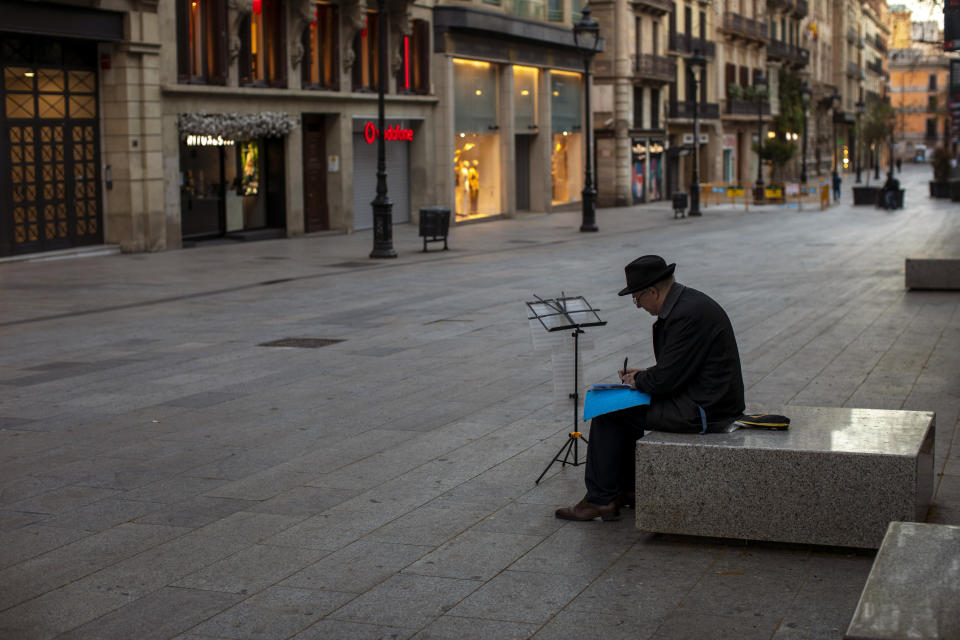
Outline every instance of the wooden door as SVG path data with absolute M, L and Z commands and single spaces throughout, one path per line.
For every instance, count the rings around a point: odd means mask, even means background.
M 327 195 L 327 165 L 323 116 L 313 115 L 304 115 L 303 152 L 304 211 L 305 219 L 305 229 L 307 233 L 330 229 Z

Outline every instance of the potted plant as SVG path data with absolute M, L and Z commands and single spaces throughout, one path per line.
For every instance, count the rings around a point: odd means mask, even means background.
M 929 182 L 930 197 L 937 198 L 951 198 L 950 179 L 950 155 L 945 147 L 937 146 L 932 155 L 931 163 L 933 171 L 933 180 Z
M 887 138 L 890 127 L 890 120 L 894 113 L 890 104 L 879 98 L 868 98 L 863 116 L 861 130 L 862 145 L 868 149 L 872 146 L 881 147 Z M 869 169 L 866 173 L 867 186 L 854 186 L 853 191 L 855 205 L 875 205 L 878 201 L 880 190 L 880 185 L 870 186 L 871 174 Z
M 729 100 L 737 101 L 742 100 L 743 96 L 743 90 L 739 84 L 735 83 L 728 84 L 727 92 L 727 96 Z

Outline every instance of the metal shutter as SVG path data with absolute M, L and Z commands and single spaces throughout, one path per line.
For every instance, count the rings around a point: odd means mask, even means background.
M 368 144 L 361 132 L 353 135 L 354 163 L 353 182 L 354 188 L 354 230 L 370 229 L 373 225 L 372 202 L 376 196 L 377 176 L 377 144 Z M 389 141 L 385 144 L 388 196 L 392 203 L 392 218 L 394 224 L 410 222 L 409 173 L 409 142 Z

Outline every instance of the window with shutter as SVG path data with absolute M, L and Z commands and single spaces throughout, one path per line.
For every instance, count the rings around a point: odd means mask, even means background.
M 227 54 L 226 47 L 226 6 L 224 0 L 176 0 L 177 26 L 178 82 L 183 83 L 208 84 L 226 84 L 226 65 Z

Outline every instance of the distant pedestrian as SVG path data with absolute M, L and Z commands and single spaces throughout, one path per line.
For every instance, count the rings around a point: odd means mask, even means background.
M 898 173 L 902 172 L 902 159 L 897 157 L 896 161 L 896 165 L 897 171 Z
M 833 194 L 835 201 L 840 199 L 841 195 L 841 191 L 842 179 L 838 172 L 834 172 L 832 180 Z

